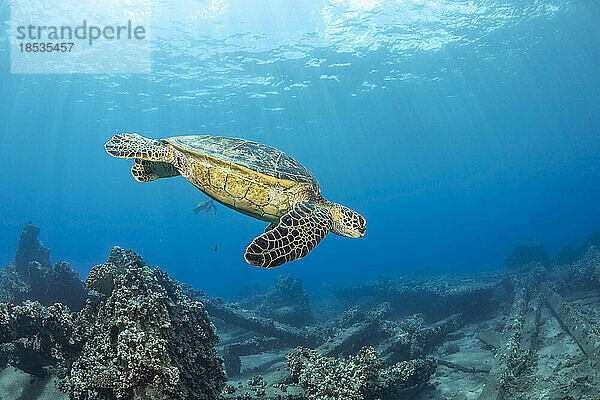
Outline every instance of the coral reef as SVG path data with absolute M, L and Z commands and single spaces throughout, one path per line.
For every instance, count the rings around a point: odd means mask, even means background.
M 103 294 L 90 301 L 80 315 L 79 321 L 86 328 L 86 337 L 95 339 L 86 342 L 70 373 L 70 383 L 74 399 L 100 398 L 133 399 L 216 399 L 225 383 L 220 360 L 213 347 L 218 341 L 215 331 L 202 304 L 191 300 L 182 293 L 177 283 L 157 268 L 148 268 L 137 254 L 114 247 L 106 263 L 94 268 L 87 281 L 89 287 Z
M 565 268 L 567 274 L 559 281 L 559 285 L 567 286 L 573 289 L 580 288 L 578 289 L 585 288 L 590 289 L 600 287 L 600 252 L 597 247 L 591 245 L 586 251 L 584 255 L 576 261 Z
M 550 262 L 545 247 L 542 245 L 524 244 L 513 249 L 511 255 L 505 259 L 505 265 L 509 271 L 518 270 L 523 268 L 527 269 L 529 264 L 541 264 L 546 267 Z
M 282 323 L 298 327 L 309 325 L 315 321 L 311 311 L 309 296 L 304 290 L 300 279 L 280 275 L 276 279 L 276 285 L 262 297 L 261 302 L 257 308 L 258 314 Z
M 299 331 L 314 338 L 311 345 L 287 350 L 292 341 L 277 341 L 267 329 L 248 337 L 248 331 L 235 331 L 224 348 L 226 355 L 235 354 L 236 370 L 230 378 L 240 375 L 240 365 L 253 373 L 261 372 L 261 379 L 249 380 L 246 385 L 229 386 L 223 397 L 228 400 L 255 399 L 402 399 L 429 400 L 477 398 L 483 400 L 556 398 L 558 392 L 565 398 L 598 400 L 596 387 L 600 382 L 600 373 L 597 369 L 599 353 L 600 313 L 595 311 L 600 298 L 596 292 L 600 284 L 600 252 L 588 245 L 586 252 L 570 265 L 560 265 L 550 260 L 542 246 L 523 245 L 515 249 L 507 259 L 507 268 L 504 273 L 420 278 L 401 278 L 369 282 L 359 286 L 332 289 L 342 305 L 353 305 L 330 320 L 308 326 Z M 257 370 L 249 368 L 253 353 L 287 353 L 285 368 L 278 364 L 266 364 Z M 256 308 L 266 295 L 259 295 L 243 303 Z M 242 314 L 249 315 L 239 306 L 227 305 Z M 565 362 L 559 362 L 553 354 L 562 352 Z M 227 322 L 237 325 L 230 317 Z
M 221 360 L 213 347 L 219 342 L 215 330 L 202 304 L 185 296 L 176 282 L 160 269 L 147 267 L 137 254 L 114 247 L 107 262 L 94 268 L 88 278 L 87 283 L 92 290 L 83 309 L 75 314 L 64 304 L 58 303 L 48 306 L 26 300 L 22 304 L 0 303 L 0 366 L 13 365 L 23 371 L 39 376 L 50 375 L 61 379 L 61 386 L 74 399 L 190 399 L 210 400 L 218 399 L 225 384 L 225 377 Z M 38 233 L 29 228 L 21 241 L 28 246 L 20 246 L 18 261 L 11 274 L 31 270 L 32 264 L 46 269 L 50 264 L 28 259 L 48 255 L 41 245 L 35 247 L 29 239 Z M 51 270 L 64 271 L 68 265 L 59 262 Z
M 570 247 L 568 246 L 563 248 L 556 258 L 557 263 L 564 265 L 571 264 L 575 263 L 583 258 L 590 247 L 600 247 L 600 232 L 594 232 L 589 235 L 581 245 L 574 247 Z
M 43 305 L 49 305 L 59 302 L 66 305 L 72 310 L 76 311 L 82 309 L 85 303 L 87 291 L 77 274 L 72 270 L 67 262 L 62 261 L 52 266 L 49 259 L 49 251 L 37 238 L 40 229 L 29 223 L 24 228 L 21 234 L 13 264 L 0 271 L 0 301 L 18 303 L 28 300 L 34 300 L 39 302 Z
M 314 305 L 321 322 L 314 319 L 307 294 L 297 278 L 279 277 L 275 286 L 235 304 L 177 283 L 157 267 L 149 268 L 135 252 L 113 248 L 106 263 L 94 267 L 87 278 L 87 287 L 76 296 L 87 296 L 84 308 L 75 312 L 63 303 L 48 303 L 68 287 L 83 287 L 66 263 L 50 264 L 47 249 L 36 239 L 39 231 L 30 225 L 24 230 L 14 263 L 0 272 L 0 367 L 10 363 L 19 370 L 4 369 L 0 376 L 41 377 L 39 388 L 46 388 L 53 378 L 73 399 L 328 400 L 471 399 L 491 400 L 555 398 L 597 400 L 597 388 L 600 383 L 600 312 L 596 311 L 600 298 L 600 253 L 589 238 L 568 265 L 548 258 L 542 246 L 522 245 L 511 252 L 504 273 L 413 278 L 373 281 L 357 286 L 332 289 L 326 305 L 328 318 Z M 61 289 L 52 291 L 40 281 L 44 279 L 66 283 Z M 223 343 L 219 343 L 213 322 L 218 325 Z M 223 355 L 228 383 L 217 350 Z
M 380 371 L 378 385 L 380 396 L 384 398 L 395 399 L 406 396 L 409 397 L 414 393 L 418 391 L 428 384 L 432 375 L 436 369 L 436 362 L 430 357 L 425 359 L 416 359 L 399 362 L 391 366 Z
M 41 375 L 45 368 L 51 367 L 63 378 L 72 360 L 81 349 L 84 340 L 75 321 L 76 317 L 67 307 L 59 303 L 49 306 L 43 306 L 37 302 L 26 301 L 22 304 L 18 305 L 7 303 L 0 303 L 0 366 L 13 365 L 30 374 Z
M 304 389 L 308 399 L 331 400 L 359 400 L 397 396 L 404 390 L 417 388 L 427 382 L 435 370 L 435 362 L 431 360 L 416 360 L 404 361 L 387 368 L 382 368 L 382 363 L 373 347 L 363 347 L 355 356 L 351 356 L 347 359 L 320 356 L 317 351 L 299 347 L 286 356 L 292 378 Z
M 5 268 L 0 269 L 0 302 L 5 302 L 20 303 L 26 299 L 30 290 L 30 286 L 21 278 L 12 265 Z
M 441 276 L 420 277 L 416 278 L 408 277 L 371 281 L 357 286 L 339 287 L 332 289 L 333 294 L 345 305 L 361 304 L 366 307 L 371 307 L 383 301 L 391 303 L 393 311 L 393 317 L 401 317 L 418 313 L 422 314 L 430 321 L 435 321 L 456 313 L 461 313 L 466 320 L 477 319 L 496 311 L 500 301 L 507 296 L 507 288 L 505 284 L 505 274 L 491 273 L 489 274 Z
M 219 298 L 212 298 L 207 296 L 201 291 L 193 288 L 187 285 L 183 285 L 182 287 L 186 295 L 195 300 L 202 302 L 211 317 L 220 319 L 229 324 L 262 334 L 263 335 L 280 339 L 283 343 L 291 345 L 313 345 L 319 342 L 320 338 L 312 332 L 274 321 L 271 319 L 259 316 L 253 311 L 242 308 L 235 304 L 225 302 Z
M 356 356 L 351 356 L 347 360 L 321 356 L 314 350 L 298 347 L 287 356 L 287 363 L 293 377 L 305 391 L 309 399 L 338 400 L 346 399 L 351 400 L 356 400 L 374 397 L 377 389 L 379 362 L 377 354 L 372 347 L 366 347 L 360 350 Z

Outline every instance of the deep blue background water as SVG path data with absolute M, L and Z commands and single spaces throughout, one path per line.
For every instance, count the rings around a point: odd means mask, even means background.
M 355 282 L 381 276 L 418 273 L 472 272 L 500 268 L 511 248 L 524 242 L 543 243 L 553 254 L 565 245 L 576 244 L 600 225 L 600 11 L 598 1 L 376 1 L 251 2 L 225 1 L 184 1 L 175 6 L 154 1 L 152 75 L 10 75 L 7 34 L 9 13 L 7 1 L 2 3 L 3 33 L 0 66 L 0 266 L 11 262 L 21 228 L 29 220 L 39 225 L 54 262 L 66 258 L 83 277 L 93 265 L 104 262 L 112 245 L 137 250 L 149 264 L 161 266 L 178 279 L 217 295 L 229 296 L 247 282 L 269 283 L 279 273 L 302 277 L 308 287 Z M 243 261 L 244 248 L 266 225 L 220 206 L 216 215 L 193 215 L 190 208 L 207 198 L 181 177 L 140 184 L 129 174 L 130 162 L 107 156 L 102 145 L 117 131 L 137 132 L 153 138 L 195 133 L 210 133 L 248 138 L 281 148 L 311 169 L 319 180 L 325 197 L 361 212 L 367 219 L 367 235 L 358 241 L 329 235 L 308 257 L 269 271 L 250 266 Z

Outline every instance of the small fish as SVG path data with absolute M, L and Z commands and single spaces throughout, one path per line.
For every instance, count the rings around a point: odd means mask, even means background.
M 217 245 L 215 245 L 214 250 L 216 253 L 217 251 Z
M 193 208 L 192 209 L 192 210 L 196 216 L 201 211 L 205 211 L 208 213 L 212 209 L 213 209 L 215 216 L 217 212 L 216 204 L 215 206 L 214 200 L 211 199 L 200 203 Z

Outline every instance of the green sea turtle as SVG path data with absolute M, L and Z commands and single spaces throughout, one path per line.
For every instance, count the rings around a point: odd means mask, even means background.
M 366 221 L 364 217 L 347 207 L 328 201 L 321 196 L 319 183 L 310 171 L 288 155 L 270 146 L 242 139 L 208 135 L 181 136 L 162 139 L 148 139 L 136 134 L 117 134 L 104 146 L 110 155 L 121 158 L 136 159 L 130 171 L 137 181 L 144 182 L 181 175 L 203 192 L 220 203 L 247 215 L 270 223 L 265 232 L 254 239 L 245 252 L 245 261 L 256 266 L 270 268 L 304 257 L 330 232 L 350 238 L 359 238 L 365 235 Z

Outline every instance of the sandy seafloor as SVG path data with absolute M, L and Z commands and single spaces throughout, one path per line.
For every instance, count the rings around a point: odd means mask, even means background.
M 585 399 L 589 400 L 600 399 L 600 387 L 594 385 L 600 381 L 600 371 L 586 356 L 575 340 L 561 326 L 559 322 L 547 308 L 541 312 L 541 323 L 535 347 L 536 357 L 536 364 L 516 385 L 515 392 L 508 398 L 521 399 Z M 479 332 L 491 330 L 496 332 L 499 341 L 501 337 L 501 331 L 508 316 L 504 309 L 492 318 L 470 324 L 446 336 L 445 341 L 436 347 L 432 353 L 434 357 L 466 367 L 484 370 L 497 365 L 494 348 L 480 338 Z M 459 371 L 455 369 L 439 365 L 427 388 L 420 393 L 406 398 L 417 400 L 478 400 L 487 382 L 488 375 L 484 372 L 475 373 Z M 243 384 L 256 373 L 254 369 L 258 368 L 263 372 L 274 372 L 285 368 L 285 355 L 293 349 L 287 349 L 280 351 L 242 357 L 242 375 L 229 383 L 236 385 Z M 600 314 L 596 305 L 600 303 L 600 293 L 596 290 L 577 293 L 570 296 L 569 301 L 596 311 L 593 318 L 600 323 Z M 457 346 L 458 351 L 448 354 L 448 347 Z M 230 335 L 224 334 L 221 339 L 226 340 L 230 339 Z

